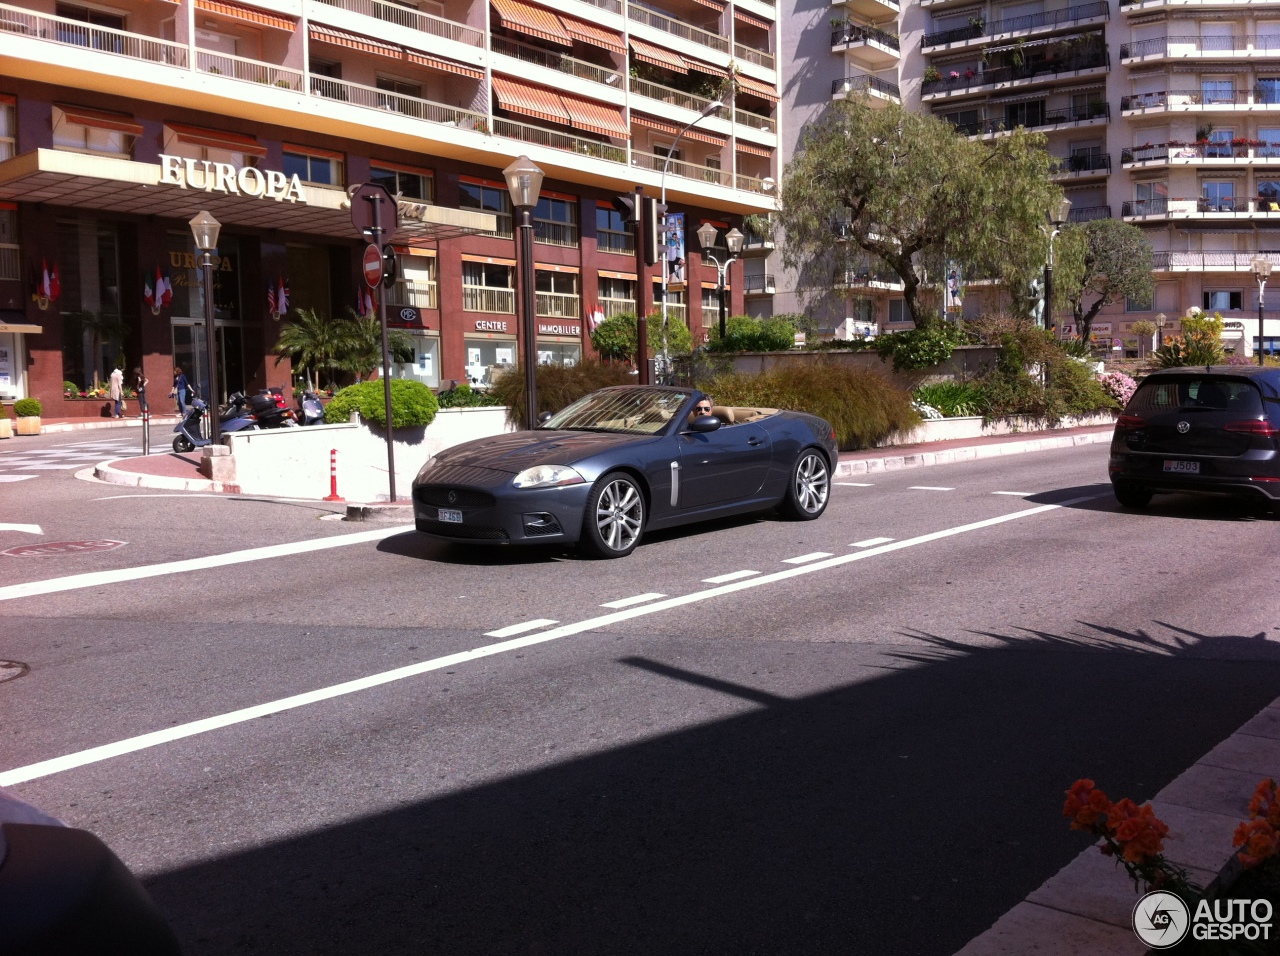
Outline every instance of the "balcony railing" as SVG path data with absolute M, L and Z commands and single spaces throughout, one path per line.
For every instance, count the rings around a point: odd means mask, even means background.
M 132 59 L 187 68 L 189 64 L 188 48 L 183 45 L 135 33 L 87 24 L 81 21 L 35 13 L 27 9 L 0 3 L 0 33 L 10 33 L 71 46 L 75 46 Z
M 832 95 L 874 91 L 893 98 L 900 99 L 900 90 L 897 85 L 874 76 L 865 74 L 859 74 L 835 80 L 832 84 Z
M 1142 216 L 1158 216 L 1167 215 L 1169 208 L 1169 200 L 1165 198 L 1126 201 L 1122 203 L 1122 218 Z
M 599 310 L 608 318 L 619 314 L 626 313 L 634 315 L 636 310 L 635 299 L 613 298 L 602 297 L 598 299 Z
M 701 111 L 713 103 L 711 99 L 659 84 L 632 77 L 629 82 L 629 88 L 632 93 L 697 112 Z
M 620 15 L 622 12 L 622 5 L 621 0 L 582 0 L 585 2 L 612 13 Z
M 529 63 L 574 76 L 588 81 L 603 84 L 615 84 L 621 75 L 616 71 L 585 61 L 495 35 L 491 40 L 493 52 Z
M 637 151 L 632 151 L 632 166 L 662 172 L 666 163 L 667 173 L 689 179 L 694 179 L 725 186 L 733 186 L 733 174 L 728 171 L 672 159 L 668 164 L 666 157 Z
M 773 294 L 776 288 L 774 275 L 770 274 L 748 275 L 743 277 L 743 286 L 744 294 L 750 295 L 767 294 Z
M 874 269 L 868 266 L 863 266 L 839 270 L 835 273 L 834 284 L 837 288 L 843 287 L 848 288 L 866 287 L 873 283 L 888 285 L 902 285 L 902 279 L 895 273 L 890 270 L 880 268 Z
M 197 70 L 207 73 L 228 76 L 235 79 L 299 91 L 304 89 L 304 76 L 301 72 L 254 60 L 196 49 Z
M 1249 159 L 1260 158 L 1269 159 L 1280 158 L 1280 143 L 1249 141 L 1243 144 L 1227 143 L 1170 143 L 1127 148 L 1122 150 L 1121 159 L 1123 165 L 1147 162 L 1166 162 L 1176 159 L 1204 159 L 1208 160 L 1223 159 Z
M 1038 116 L 1025 116 L 1012 122 L 1009 118 L 980 120 L 972 123 L 955 125 L 956 131 L 969 136 L 1002 132 L 1020 126 L 1029 129 L 1095 120 L 1106 120 L 1110 118 L 1109 103 L 1096 103 L 1084 108 L 1071 108 L 1046 111 Z
M 1097 205 L 1085 207 L 1072 207 L 1069 212 L 1068 221 L 1074 223 L 1082 223 L 1102 219 L 1112 218 L 1111 205 Z
M 873 41 L 896 51 L 900 50 L 900 42 L 897 36 L 878 29 L 860 24 L 854 21 L 846 21 L 836 25 L 832 28 L 831 41 L 832 46 L 862 42 Z
M 1043 79 L 1062 74 L 1109 66 L 1108 59 L 1104 52 L 1097 52 L 1091 55 L 1070 56 L 1062 60 L 1056 60 L 1024 65 L 1020 67 L 1011 66 L 988 69 L 982 72 L 975 72 L 973 76 L 961 75 L 954 77 L 941 77 L 935 80 L 926 80 L 922 85 L 922 95 L 926 95 L 963 90 L 967 91 L 1008 82 Z
M 774 132 L 775 120 L 770 117 L 752 113 L 735 106 L 733 117 L 733 121 L 738 124 L 767 132 Z
M 417 282 L 401 279 L 389 290 L 388 299 L 388 305 L 395 306 L 409 306 L 421 309 L 438 309 L 437 282 Z
M 735 58 L 755 64 L 771 70 L 775 68 L 775 57 L 770 53 L 739 43 L 735 43 L 734 48 Z
M 688 312 L 687 305 L 682 302 L 668 301 L 666 308 L 668 318 L 676 318 L 688 326 Z M 655 343 L 661 341 L 661 331 L 650 326 L 650 336 Z M 654 312 L 659 315 L 663 312 L 661 299 L 655 296 Z
M 629 19 L 656 29 L 717 51 L 728 53 L 730 48 L 728 39 L 633 3 L 628 4 L 627 11 Z
M 508 314 L 514 314 L 515 290 L 489 287 L 463 285 L 463 311 Z
M 576 294 L 535 292 L 535 313 L 538 317 L 561 318 L 578 318 L 581 312 L 580 307 L 580 297 Z
M 1253 252 L 1177 252 L 1164 251 L 1153 253 L 1154 270 L 1165 272 L 1175 270 L 1214 272 L 1218 271 L 1251 272 L 1253 259 L 1260 254 Z M 1280 267 L 1280 253 L 1262 253 L 1276 267 Z
M 1153 92 L 1124 96 L 1121 103 L 1122 111 L 1145 109 L 1162 109 L 1226 105 L 1280 106 L 1280 92 L 1258 88 L 1251 92 L 1244 90 L 1185 90 Z
M 1163 216 L 1188 216 L 1222 214 L 1233 215 L 1280 215 L 1280 197 L 1227 196 L 1214 199 L 1205 198 L 1173 199 L 1164 198 L 1145 200 L 1126 201 L 1122 207 L 1122 217 Z
M 504 119 L 494 119 L 494 131 L 496 135 L 525 142 L 623 164 L 627 162 L 626 149 L 598 140 L 578 137 L 532 125 Z
M 435 36 L 472 46 L 484 48 L 484 31 L 438 16 L 421 12 L 415 9 L 379 0 L 318 0 L 328 5 L 378 19 Z
M 1104 0 L 1042 13 L 1008 18 L 987 23 L 981 20 L 959 28 L 925 34 L 922 43 L 924 47 L 961 42 L 986 36 L 992 36 L 1066 24 L 1099 17 L 1109 18 L 1109 3 Z
M 1247 35 L 1239 37 L 1168 36 L 1122 44 L 1120 51 L 1120 60 L 1153 56 L 1183 56 L 1195 54 L 1231 54 L 1243 52 L 1257 52 L 1269 56 L 1275 55 L 1275 51 L 1280 51 L 1280 36 L 1270 35 Z
M 1110 172 L 1112 166 L 1110 153 L 1089 151 L 1074 154 L 1067 157 L 1053 157 L 1051 165 L 1051 173 L 1055 175 L 1076 175 L 1099 172 Z
M 535 241 L 539 243 L 559 246 L 574 247 L 578 246 L 578 229 L 577 224 L 535 219 L 533 223 Z
M 434 123 L 469 128 L 483 128 L 487 120 L 482 114 L 419 98 L 402 95 L 388 91 L 327 77 L 310 75 L 311 92 L 320 96 L 386 112 L 396 113 Z
M 634 236 L 629 232 L 623 232 L 608 230 L 597 230 L 597 249 L 602 252 L 631 255 L 635 254 Z

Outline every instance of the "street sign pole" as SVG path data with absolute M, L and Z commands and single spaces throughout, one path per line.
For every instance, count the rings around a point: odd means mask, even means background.
M 381 332 L 382 371 L 386 420 L 386 437 L 389 483 L 389 502 L 394 503 L 397 499 L 395 477 L 394 446 L 392 424 L 392 403 L 390 373 L 390 363 L 386 306 L 386 295 L 379 282 L 376 291 Z M 371 196 L 367 199 L 373 204 L 374 237 L 372 242 L 380 247 L 383 235 L 383 214 L 381 197 Z

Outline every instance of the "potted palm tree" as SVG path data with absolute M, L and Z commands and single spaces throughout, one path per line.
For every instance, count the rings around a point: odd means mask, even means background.
M 34 398 L 24 398 L 16 401 L 14 405 L 14 412 L 17 417 L 14 428 L 17 435 L 39 435 L 41 428 L 41 418 L 42 406 L 39 400 Z

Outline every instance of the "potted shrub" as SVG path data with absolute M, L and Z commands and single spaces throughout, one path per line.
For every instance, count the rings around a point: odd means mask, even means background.
M 34 398 L 24 398 L 15 402 L 14 409 L 16 417 L 15 430 L 18 435 L 39 435 L 41 426 L 40 416 L 42 411 L 42 406 L 39 400 Z

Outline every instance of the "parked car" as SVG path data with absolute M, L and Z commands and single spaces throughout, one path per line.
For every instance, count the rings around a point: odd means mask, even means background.
M 1237 366 L 1163 369 L 1148 376 L 1139 386 L 1118 419 L 1111 447 L 1109 474 L 1117 500 L 1126 508 L 1143 509 L 1155 493 L 1186 493 L 1236 496 L 1265 504 L 1277 515 L 1280 508 L 1280 369 Z
M 418 531 L 448 541 L 482 544 L 580 543 L 592 555 L 611 558 L 629 555 L 647 530 L 776 507 L 795 520 L 813 520 L 825 511 L 838 452 L 832 425 L 817 416 L 768 408 L 714 406 L 707 415 L 693 413 L 708 402 L 698 390 L 662 386 L 620 386 L 591 393 L 546 420 L 536 429 L 482 439 L 451 448 L 428 460 L 415 479 L 412 493 Z

